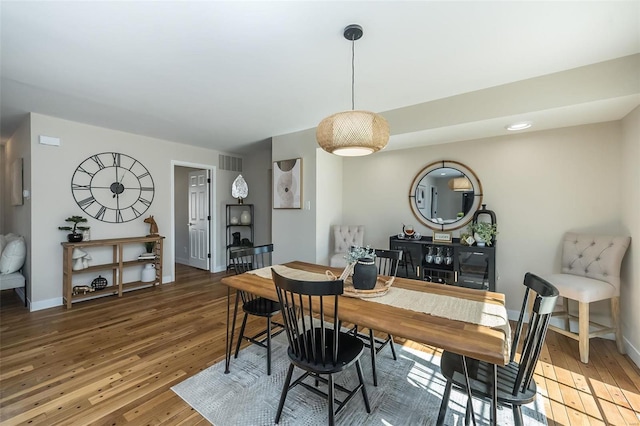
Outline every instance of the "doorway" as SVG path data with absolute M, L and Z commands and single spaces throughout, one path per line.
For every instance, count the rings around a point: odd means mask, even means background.
M 212 207 L 215 203 L 215 167 L 210 165 L 172 161 L 172 227 L 174 246 L 174 263 L 180 264 L 212 272 L 215 247 L 215 228 L 216 218 Z M 174 280 L 176 268 L 174 264 Z

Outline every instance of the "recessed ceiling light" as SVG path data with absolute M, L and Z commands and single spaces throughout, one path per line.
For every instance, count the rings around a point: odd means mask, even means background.
M 515 131 L 527 129 L 533 126 L 531 121 L 521 121 L 523 122 L 519 122 L 513 123 L 505 127 L 507 130 L 511 131 Z

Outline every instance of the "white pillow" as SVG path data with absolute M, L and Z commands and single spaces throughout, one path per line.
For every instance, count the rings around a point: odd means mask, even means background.
M 26 245 L 23 237 L 18 237 L 8 242 L 4 248 L 0 257 L 0 273 L 5 274 L 9 274 L 18 271 L 23 266 L 26 256 Z

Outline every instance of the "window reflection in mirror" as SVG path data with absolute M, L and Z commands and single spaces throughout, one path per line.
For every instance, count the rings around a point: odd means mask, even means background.
M 414 180 L 410 197 L 410 204 L 415 216 L 424 224 L 432 229 L 441 230 L 448 230 L 460 228 L 469 222 L 475 211 L 479 208 L 482 196 L 480 182 L 472 171 L 462 164 L 451 161 L 441 161 L 429 165 L 419 173 Z

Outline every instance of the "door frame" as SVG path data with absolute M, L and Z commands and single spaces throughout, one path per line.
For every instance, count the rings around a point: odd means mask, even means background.
M 171 160 L 170 178 L 171 184 L 170 199 L 171 207 L 171 213 L 170 217 L 171 225 L 171 241 L 175 241 L 175 167 L 186 167 L 198 169 L 204 169 L 209 171 L 209 210 L 211 218 L 209 229 L 209 248 L 211 255 L 209 266 L 209 271 L 214 273 L 215 265 L 215 252 L 218 247 L 217 240 L 216 226 L 214 225 L 217 221 L 216 209 L 212 207 L 216 205 L 216 173 L 217 167 L 213 165 L 175 160 Z M 172 273 L 171 282 L 175 281 L 175 245 L 169 249 L 173 255 L 171 258 L 174 264 Z

